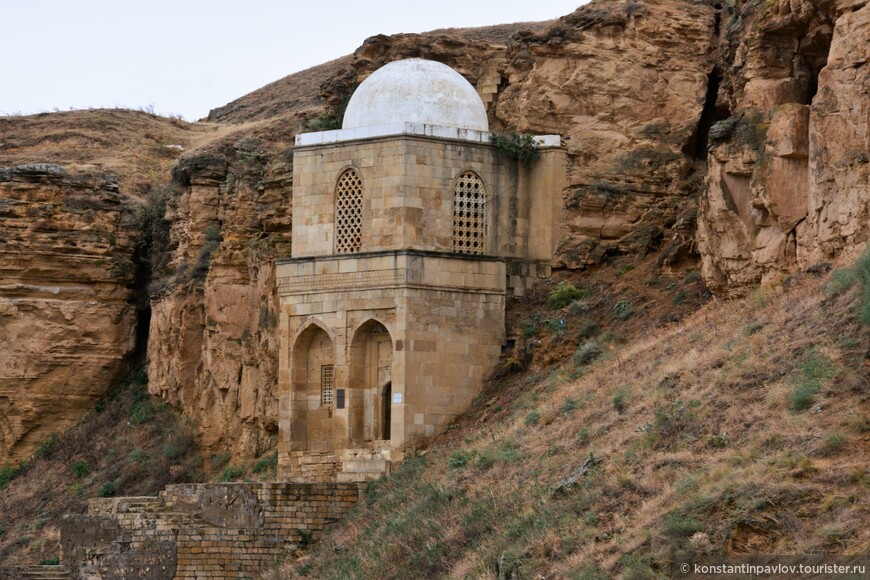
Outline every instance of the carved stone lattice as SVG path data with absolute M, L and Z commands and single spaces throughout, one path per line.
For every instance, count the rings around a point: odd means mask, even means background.
M 456 253 L 483 255 L 485 249 L 486 231 L 486 222 L 485 207 L 486 197 L 483 182 L 475 173 L 469 171 L 462 174 L 457 181 L 454 190 L 454 229 L 453 248 Z
M 334 392 L 334 365 L 321 365 L 321 405 L 324 406 L 332 405 Z
M 337 254 L 354 253 L 359 252 L 361 247 L 362 197 L 362 182 L 356 170 L 350 169 L 343 173 L 339 179 L 336 191 L 336 239 L 335 250 Z

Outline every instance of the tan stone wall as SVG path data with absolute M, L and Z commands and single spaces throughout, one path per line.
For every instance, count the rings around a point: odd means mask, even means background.
M 296 548 L 303 541 L 317 541 L 325 527 L 343 517 L 359 498 L 359 488 L 356 484 L 338 483 L 301 484 L 260 483 L 256 484 L 196 484 L 168 486 L 158 497 L 91 499 L 87 514 L 66 516 L 61 528 L 64 563 L 72 569 L 76 577 L 99 578 L 147 578 L 151 579 L 188 578 L 230 579 L 252 576 L 270 566 Z
M 341 173 L 352 166 L 360 173 L 363 182 L 362 251 L 405 249 L 453 251 L 453 193 L 456 180 L 464 171 L 473 171 L 484 181 L 487 197 L 487 233 L 486 254 L 550 260 L 555 238 L 550 232 L 555 214 L 559 209 L 565 176 L 565 156 L 561 149 L 544 150 L 540 159 L 529 165 L 500 155 L 491 145 L 434 138 L 397 136 L 298 148 L 294 151 L 293 257 L 322 256 L 334 254 L 335 187 Z
M 279 375 L 280 407 L 279 477 L 311 482 L 334 473 L 339 480 L 365 480 L 389 470 L 389 463 L 401 457 L 401 452 L 422 438 L 434 436 L 467 407 L 479 390 L 484 377 L 497 362 L 504 331 L 505 264 L 497 260 L 415 252 L 385 252 L 367 255 L 291 260 L 277 264 L 281 317 L 282 356 Z M 332 337 L 335 356 L 335 389 L 345 391 L 345 408 L 312 409 L 297 393 L 304 384 L 296 379 L 295 367 L 307 364 L 293 353 L 306 347 L 304 338 L 313 326 Z M 373 319 L 385 327 L 391 341 L 390 370 L 374 369 L 377 377 L 362 388 L 354 382 L 353 344 L 362 326 Z M 385 381 L 391 382 L 390 441 L 380 439 L 378 420 L 384 410 L 378 399 Z M 318 435 L 312 436 L 311 416 L 324 415 Z M 444 365 L 445 357 L 461 364 Z M 386 358 L 382 352 L 373 361 Z M 300 435 L 304 424 L 307 436 Z

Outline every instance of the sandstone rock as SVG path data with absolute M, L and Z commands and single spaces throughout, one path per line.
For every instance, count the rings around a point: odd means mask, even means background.
M 35 446 L 50 433 L 62 431 L 79 420 L 126 370 L 126 358 L 135 347 L 136 313 L 131 287 L 136 269 L 132 261 L 137 239 L 135 216 L 137 204 L 119 194 L 113 177 L 102 174 L 70 172 L 52 164 L 29 164 L 0 169 L 0 295 L 0 461 L 18 461 L 28 456 Z
M 699 216 L 698 243 L 702 258 L 702 271 L 711 289 L 721 294 L 741 294 L 754 284 L 775 281 L 796 270 L 845 252 L 851 253 L 870 236 L 867 223 L 870 216 L 867 160 L 870 107 L 866 87 L 869 75 L 863 70 L 870 56 L 870 10 L 865 2 L 829 2 L 817 7 L 811 3 L 784 0 L 771 3 L 745 2 L 726 25 L 729 36 L 722 41 L 737 46 L 732 63 L 722 63 L 728 80 L 724 85 L 736 114 L 711 130 L 712 147 L 708 165 L 707 188 Z

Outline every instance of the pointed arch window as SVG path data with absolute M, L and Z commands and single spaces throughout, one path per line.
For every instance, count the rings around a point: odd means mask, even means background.
M 480 255 L 484 253 L 486 238 L 486 195 L 483 182 L 478 175 L 471 171 L 466 171 L 457 179 L 454 189 L 454 207 L 453 248 L 454 252 L 459 253 Z
M 354 169 L 347 169 L 339 178 L 336 188 L 336 208 L 335 219 L 336 235 L 335 250 L 337 254 L 356 253 L 361 250 L 362 215 L 362 181 L 358 172 Z

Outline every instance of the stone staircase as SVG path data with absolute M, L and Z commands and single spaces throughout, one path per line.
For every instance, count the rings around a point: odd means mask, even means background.
M 325 527 L 343 517 L 359 498 L 360 488 L 356 483 L 239 483 L 235 484 L 190 484 L 169 486 L 156 497 L 127 497 L 90 500 L 86 515 L 65 515 L 61 527 L 61 541 L 65 563 L 73 577 L 92 580 L 114 578 L 137 578 L 155 580 L 178 578 L 225 579 L 254 576 L 265 568 L 274 565 L 302 544 L 319 539 Z

